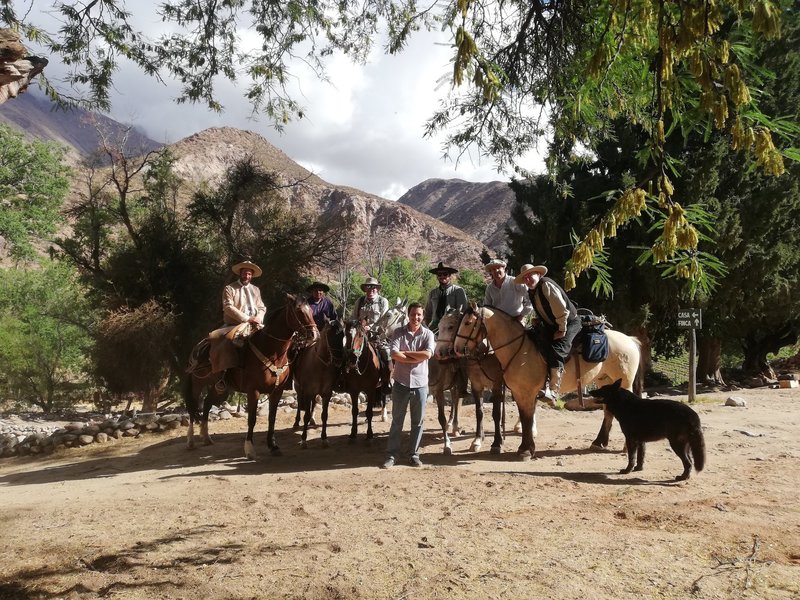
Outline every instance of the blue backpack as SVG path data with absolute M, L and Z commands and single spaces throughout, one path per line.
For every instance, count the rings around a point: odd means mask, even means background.
M 578 309 L 582 327 L 580 334 L 582 342 L 582 355 L 585 361 L 590 362 L 601 362 L 607 359 L 609 351 L 608 339 L 605 330 L 607 322 L 604 316 L 596 316 L 586 309 Z

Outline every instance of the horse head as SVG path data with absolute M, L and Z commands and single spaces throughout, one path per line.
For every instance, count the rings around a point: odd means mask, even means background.
M 347 322 L 344 326 L 344 353 L 345 363 L 347 367 L 357 367 L 358 362 L 363 352 L 368 351 L 367 345 L 368 343 L 367 336 L 367 332 L 359 321 L 353 320 Z
M 346 334 L 344 321 L 340 318 L 328 322 L 320 335 L 324 337 L 329 350 L 337 363 L 341 364 L 344 354 Z
M 441 360 L 445 360 L 454 356 L 454 345 L 462 316 L 462 313 L 456 309 L 451 308 L 439 319 L 434 357 Z
M 453 348 L 455 355 L 459 357 L 474 354 L 481 343 L 486 337 L 486 333 L 484 325 L 484 314 L 485 308 L 479 307 L 473 302 L 466 310 L 460 321 L 455 337 Z
M 319 340 L 320 333 L 314 321 L 312 312 L 310 306 L 303 296 L 299 295 L 286 294 L 287 302 L 285 307 L 286 313 L 286 324 L 294 333 L 293 337 L 295 345 L 302 348 L 311 346 Z
M 392 339 L 394 333 L 398 328 L 408 324 L 407 305 L 407 300 L 401 300 L 398 298 L 396 305 L 388 309 L 380 318 L 376 324 L 376 329 L 388 340 Z

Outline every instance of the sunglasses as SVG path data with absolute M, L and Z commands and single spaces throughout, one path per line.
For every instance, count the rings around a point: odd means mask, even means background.
M 364 289 L 367 290 L 374 289 L 378 289 L 378 286 L 372 285 L 371 285 L 364 286 Z

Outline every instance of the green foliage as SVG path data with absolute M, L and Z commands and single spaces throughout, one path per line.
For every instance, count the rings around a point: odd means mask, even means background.
M 467 269 L 459 272 L 455 281 L 459 285 L 464 288 L 469 302 L 482 303 L 484 296 L 487 283 L 487 278 L 484 272 Z
M 381 280 L 382 287 L 381 294 L 388 299 L 392 306 L 397 298 L 405 299 L 409 302 L 419 302 L 424 304 L 427 298 L 428 291 L 438 285 L 435 275 L 428 273 L 430 258 L 423 256 L 416 260 L 398 257 L 391 258 L 385 265 Z
M 0 125 L 0 237 L 5 239 L 8 251 L 14 259 L 30 259 L 35 255 L 31 239 L 52 235 L 59 220 L 59 211 L 68 190 L 67 167 L 62 164 L 64 150 L 54 144 L 25 140 L 22 135 L 4 125 Z
M 91 345 L 89 331 L 92 315 L 83 289 L 74 270 L 62 264 L 48 262 L 38 270 L 0 269 L 0 362 L 3 366 L 0 382 L 0 393 L 4 399 L 11 399 L 23 405 L 37 406 L 46 411 L 71 405 L 85 380 L 85 371 L 88 366 L 87 355 Z

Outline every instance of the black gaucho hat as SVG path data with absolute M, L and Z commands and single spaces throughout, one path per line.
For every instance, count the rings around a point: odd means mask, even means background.
M 436 275 L 441 274 L 451 275 L 458 273 L 458 270 L 454 268 L 445 265 L 440 261 L 437 266 L 429 271 L 431 273 Z
M 315 281 L 306 288 L 306 291 L 310 293 L 311 292 L 318 289 L 324 291 L 322 292 L 328 293 L 330 290 L 329 286 L 321 282 Z

